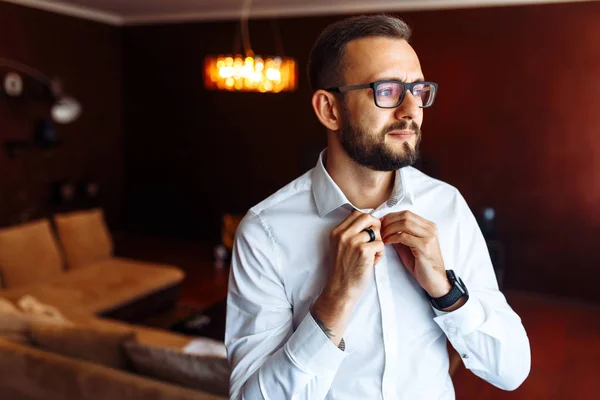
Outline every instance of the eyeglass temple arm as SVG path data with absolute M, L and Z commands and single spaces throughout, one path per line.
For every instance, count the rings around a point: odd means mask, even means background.
M 336 92 L 341 93 L 357 89 L 369 88 L 373 86 L 373 84 L 369 83 L 368 84 L 364 84 L 348 86 L 336 87 L 325 89 L 326 91 L 331 92 Z

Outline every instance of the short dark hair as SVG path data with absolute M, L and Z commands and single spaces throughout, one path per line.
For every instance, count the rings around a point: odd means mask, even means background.
M 308 79 L 312 91 L 343 85 L 343 73 L 346 67 L 343 61 L 345 48 L 350 41 L 361 38 L 377 36 L 409 40 L 411 31 L 408 25 L 401 19 L 381 14 L 369 16 L 360 16 L 342 20 L 329 25 L 320 35 L 314 44 L 310 54 L 308 65 Z

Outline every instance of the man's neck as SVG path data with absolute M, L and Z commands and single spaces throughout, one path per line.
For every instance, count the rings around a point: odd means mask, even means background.
M 395 172 L 386 172 L 374 171 L 358 164 L 347 155 L 345 151 L 332 151 L 330 146 L 326 152 L 325 168 L 331 177 L 352 204 L 359 209 L 375 209 L 389 199 L 393 190 L 395 181 Z

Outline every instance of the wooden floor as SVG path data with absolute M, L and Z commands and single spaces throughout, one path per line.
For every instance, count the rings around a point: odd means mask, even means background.
M 477 377 L 461 366 L 453 377 L 458 400 L 464 399 L 575 400 L 600 400 L 600 305 L 591 305 L 527 293 L 512 291 L 505 291 L 509 303 L 520 316 L 530 339 L 532 355 L 532 367 L 529 377 L 522 386 L 513 392 L 501 391 Z M 212 264 L 212 248 L 192 242 L 178 242 L 165 246 L 163 240 L 150 244 L 145 240 L 137 242 L 130 242 L 123 254 L 178 265 L 186 271 L 186 280 L 183 286 L 182 304 L 203 307 L 225 298 L 227 289 L 228 269 L 216 269 Z

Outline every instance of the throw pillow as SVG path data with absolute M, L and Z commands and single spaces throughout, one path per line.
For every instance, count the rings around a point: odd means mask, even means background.
M 55 322 L 62 323 L 66 323 L 67 321 L 60 311 L 55 307 L 51 305 L 43 303 L 38 300 L 32 296 L 28 295 L 25 295 L 18 300 L 17 304 L 21 312 L 30 315 L 34 316 L 39 317 L 44 320 L 51 320 Z
M 31 324 L 35 321 L 42 321 L 46 323 L 68 323 L 63 319 L 57 319 L 43 314 L 39 315 L 25 313 L 8 300 L 0 298 L 0 337 L 10 340 L 25 343 L 29 341 L 28 334 Z
M 208 338 L 202 337 L 191 340 L 182 350 L 184 353 L 193 354 L 200 356 L 212 356 L 224 358 L 227 358 L 226 348 L 223 342 Z
M 129 365 L 123 346 L 124 342 L 135 339 L 135 332 L 132 330 L 72 324 L 73 325 L 61 325 L 35 322 L 31 324 L 30 336 L 32 343 L 43 349 L 63 355 L 88 361 L 117 369 L 127 369 Z
M 135 370 L 143 375 L 188 387 L 223 396 L 227 396 L 229 392 L 229 386 L 230 368 L 227 359 L 219 356 L 191 354 L 172 349 L 152 346 L 134 341 L 125 343 L 126 352 Z
M 0 229 L 0 270 L 4 287 L 9 288 L 45 281 L 62 273 L 63 269 L 63 260 L 57 243 L 48 220 L 44 219 L 37 221 Z
M 96 261 L 113 256 L 113 242 L 105 222 L 103 211 L 99 209 L 92 210 L 80 211 L 56 215 L 54 219 L 59 237 L 66 255 L 67 265 L 69 269 L 81 268 L 90 265 Z

